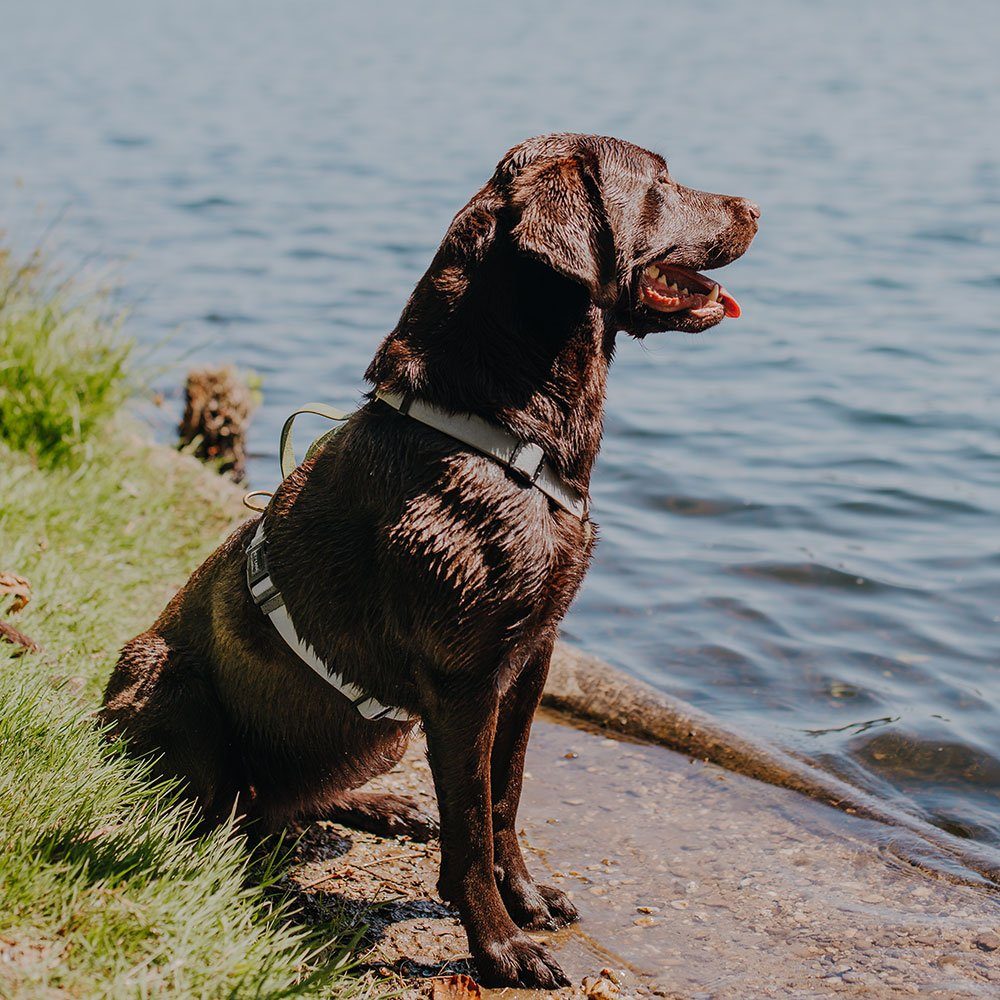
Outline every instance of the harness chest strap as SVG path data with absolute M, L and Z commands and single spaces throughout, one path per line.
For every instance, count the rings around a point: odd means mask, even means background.
M 379 390 L 376 397 L 402 413 L 496 460 L 545 494 L 561 507 L 582 521 L 587 522 L 589 510 L 588 497 L 567 483 L 547 464 L 545 453 L 538 444 L 523 441 L 507 431 L 474 414 L 454 414 L 421 400 Z
M 271 621 L 278 633 L 293 652 L 325 681 L 346 697 L 363 717 L 369 720 L 386 720 L 405 722 L 415 720 L 415 716 L 403 709 L 384 705 L 368 695 L 361 688 L 345 679 L 342 674 L 329 668 L 316 654 L 314 650 L 298 636 L 280 593 L 271 579 L 266 558 L 264 520 L 262 516 L 246 553 L 246 572 L 247 582 L 253 601 Z

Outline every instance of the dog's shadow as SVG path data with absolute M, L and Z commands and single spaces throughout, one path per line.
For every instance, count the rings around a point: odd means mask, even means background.
M 361 964 L 355 967 L 355 971 L 360 974 L 372 972 L 382 976 L 394 974 L 405 979 L 420 979 L 439 978 L 444 976 L 465 975 L 475 978 L 478 972 L 470 959 L 459 959 L 432 964 L 408 958 L 402 958 L 390 963 L 377 962 Z
M 329 928 L 340 941 L 351 941 L 354 952 L 366 953 L 388 944 L 385 960 L 373 959 L 355 967 L 359 971 L 376 970 L 415 978 L 475 972 L 470 960 L 451 956 L 464 954 L 465 943 L 456 909 L 427 894 L 426 888 L 410 879 L 404 884 L 385 875 L 380 862 L 353 864 L 349 860 L 356 847 L 355 836 L 346 828 L 325 823 L 312 825 L 298 836 L 282 877 L 274 883 L 286 897 L 291 896 L 295 922 L 321 933 Z M 313 877 L 303 877 L 301 871 L 341 860 L 344 869 Z M 385 857 L 399 853 L 399 841 L 384 840 Z M 393 935 L 393 927 L 408 921 L 417 922 Z M 430 921 L 447 921 L 445 925 L 430 926 Z M 439 962 L 432 959 L 435 951 L 441 955 Z

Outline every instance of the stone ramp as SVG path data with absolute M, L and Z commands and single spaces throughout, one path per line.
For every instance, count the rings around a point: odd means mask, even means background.
M 605 967 L 620 971 L 621 995 L 723 1000 L 826 997 L 834 993 L 858 997 L 1000 997 L 1000 905 L 989 892 L 936 877 L 891 853 L 883 825 L 839 812 L 803 796 L 664 749 L 587 729 L 546 714 L 535 721 L 519 822 L 534 874 L 569 891 L 582 912 L 581 923 L 547 938 L 575 985 Z M 308 915 L 325 916 L 345 906 L 370 925 L 370 966 L 398 976 L 407 994 L 428 993 L 427 976 L 472 971 L 461 926 L 434 894 L 438 847 L 377 838 L 329 824 L 317 824 L 304 836 L 293 877 Z M 433 796 L 421 741 L 417 740 L 397 770 L 372 784 L 424 798 L 433 812 Z M 501 991 L 505 997 L 533 996 L 527 991 Z

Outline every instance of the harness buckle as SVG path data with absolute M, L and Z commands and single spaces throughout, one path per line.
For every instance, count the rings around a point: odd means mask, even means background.
M 247 564 L 246 562 L 248 583 L 252 586 L 269 576 L 268 566 L 264 546 L 264 539 L 250 543 L 246 550 Z
M 266 554 L 264 537 L 256 537 L 246 548 L 246 578 L 252 600 L 264 614 L 269 615 L 284 604 L 283 598 L 271 579 Z
M 534 485 L 542 471 L 546 457 L 544 451 L 537 443 L 527 442 L 519 442 L 513 451 L 508 461 L 508 467 L 516 474 L 530 484 Z

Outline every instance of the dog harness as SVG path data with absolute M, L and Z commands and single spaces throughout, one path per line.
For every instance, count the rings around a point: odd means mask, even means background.
M 524 483 L 538 489 L 560 506 L 583 522 L 589 531 L 589 499 L 565 481 L 547 465 L 545 453 L 538 444 L 522 441 L 507 431 L 473 414 L 453 414 L 413 397 L 378 391 L 376 397 L 402 414 L 418 421 L 497 461 Z M 410 722 L 417 717 L 402 708 L 384 705 L 321 660 L 310 646 L 299 637 L 280 593 L 271 578 L 266 555 L 266 537 L 263 515 L 246 550 L 246 580 L 253 601 L 270 620 L 289 648 L 324 680 L 347 698 L 365 719 Z M 285 478 L 296 468 L 292 438 L 293 421 L 302 413 L 313 413 L 339 423 L 351 416 L 321 403 L 311 403 L 295 411 L 284 423 L 280 441 L 281 475 Z M 314 441 L 307 451 L 306 460 L 315 454 L 340 428 L 334 427 Z M 265 491 L 254 491 L 245 498 L 247 506 L 252 495 L 267 495 Z
M 588 519 L 588 498 L 567 483 L 547 465 L 545 453 L 538 444 L 522 441 L 507 431 L 475 415 L 451 413 L 416 398 L 378 391 L 376 397 L 406 415 L 449 436 L 504 465 L 520 479 L 534 486 L 560 506 L 585 523 Z
M 384 705 L 369 696 L 358 686 L 346 680 L 342 674 L 331 668 L 319 658 L 313 649 L 299 637 L 279 591 L 271 579 L 266 556 L 266 537 L 262 515 L 247 551 L 246 568 L 247 581 L 253 601 L 271 621 L 279 635 L 296 655 L 324 680 L 347 698 L 364 718 L 372 721 L 383 719 L 399 722 L 409 722 L 417 717 L 403 709 Z

